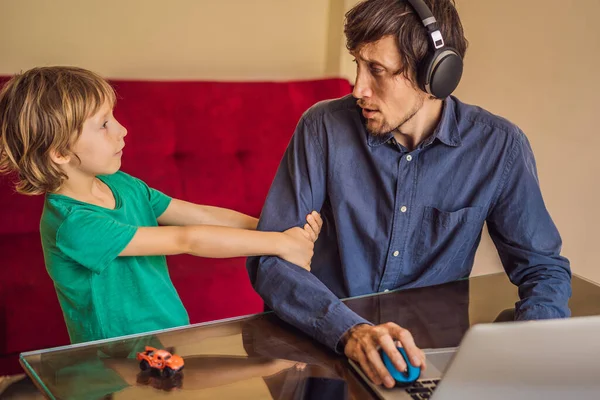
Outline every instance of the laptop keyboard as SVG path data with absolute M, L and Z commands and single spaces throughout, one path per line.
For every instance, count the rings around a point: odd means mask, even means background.
M 429 399 L 440 381 L 439 379 L 435 379 L 431 380 L 423 380 L 415 382 L 410 388 L 405 389 L 407 393 L 411 395 L 412 399 L 417 400 Z

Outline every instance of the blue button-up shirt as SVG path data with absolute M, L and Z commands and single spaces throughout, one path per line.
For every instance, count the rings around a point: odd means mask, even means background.
M 251 257 L 247 262 L 251 282 L 267 304 L 283 319 L 333 349 L 340 350 L 339 342 L 343 334 L 354 325 L 368 322 L 347 308 L 338 298 L 445 283 L 469 277 L 485 221 L 510 280 L 519 287 L 520 300 L 516 305 L 516 319 L 537 319 L 569 316 L 568 301 L 571 293 L 569 261 L 560 255 L 561 238 L 543 202 L 533 154 L 527 138 L 515 125 L 480 108 L 464 104 L 454 97 L 445 99 L 441 120 L 433 134 L 410 152 L 396 141 L 392 133 L 375 137 L 366 131 L 361 111 L 352 95 L 339 99 L 317 103 L 302 116 L 282 160 L 262 211 L 258 229 L 265 231 L 282 231 L 291 227 L 304 225 L 306 215 L 313 210 L 320 211 L 325 224 L 316 243 L 311 273 L 275 256 Z

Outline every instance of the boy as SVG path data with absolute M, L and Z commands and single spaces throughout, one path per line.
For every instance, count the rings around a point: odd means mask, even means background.
M 33 69 L 12 78 L 0 91 L 0 172 L 18 172 L 17 192 L 30 195 L 46 194 L 40 229 L 46 267 L 54 283 L 72 343 L 81 342 L 185 325 L 189 323 L 188 315 L 171 281 L 164 256 L 183 253 L 216 258 L 258 255 L 276 255 L 309 270 L 313 247 L 322 223 L 317 212 L 310 213 L 304 228 L 292 228 L 282 233 L 256 231 L 257 219 L 231 210 L 194 204 L 171 198 L 119 170 L 127 131 L 114 117 L 115 93 L 105 80 L 90 71 L 72 67 L 47 67 Z

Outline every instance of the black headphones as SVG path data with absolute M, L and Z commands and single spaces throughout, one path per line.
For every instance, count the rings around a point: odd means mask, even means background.
M 463 69 L 463 62 L 461 57 L 455 49 L 445 46 L 444 40 L 438 28 L 436 20 L 431 11 L 423 0 L 407 0 L 418 15 L 427 31 L 430 43 L 428 54 L 419 66 L 417 73 L 417 79 L 419 84 L 423 90 L 437 98 L 443 99 L 451 94 L 457 87 L 461 78 Z

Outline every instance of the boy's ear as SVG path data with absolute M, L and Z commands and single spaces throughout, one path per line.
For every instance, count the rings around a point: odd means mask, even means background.
M 69 163 L 72 156 L 68 155 L 63 155 L 59 153 L 56 149 L 51 149 L 50 152 L 50 157 L 53 162 L 59 165 L 63 165 Z

